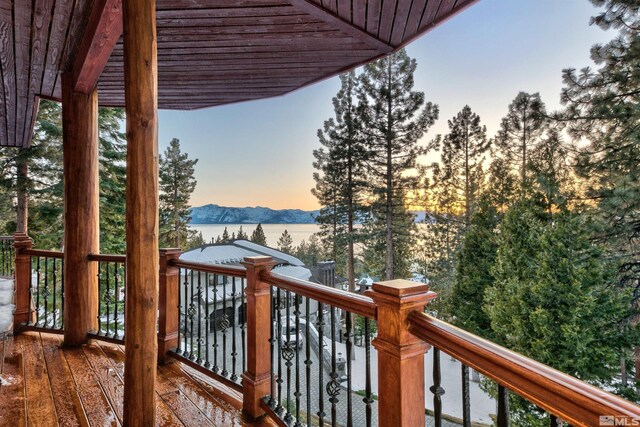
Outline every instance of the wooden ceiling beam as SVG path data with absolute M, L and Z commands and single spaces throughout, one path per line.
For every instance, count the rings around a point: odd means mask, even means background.
M 121 0 L 97 0 L 94 5 L 83 37 L 75 60 L 72 67 L 72 72 L 74 84 L 74 91 L 88 94 L 94 89 L 101 74 L 110 57 L 113 50 L 122 34 L 122 9 Z
M 388 53 L 393 51 L 395 47 L 388 44 L 346 21 L 315 3 L 310 0 L 289 0 L 290 4 L 303 11 L 315 18 L 333 26 L 341 31 L 366 44 L 376 49 L 381 53 Z

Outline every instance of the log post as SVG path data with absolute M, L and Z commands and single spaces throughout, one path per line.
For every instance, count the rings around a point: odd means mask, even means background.
M 15 264 L 15 291 L 14 332 L 18 330 L 21 323 L 35 322 L 35 312 L 32 307 L 30 290 L 31 282 L 31 257 L 23 252 L 32 248 L 33 242 L 27 234 L 18 232 L 14 234 Z
M 424 355 L 429 348 L 429 345 L 409 332 L 407 316 L 413 310 L 423 310 L 424 306 L 437 295 L 429 291 L 427 285 L 404 280 L 393 280 L 373 284 L 371 290 L 364 293 L 373 299 L 377 306 L 378 335 L 372 342 L 378 353 L 378 421 L 380 426 L 423 426 L 425 422 L 425 404 Z
M 180 249 L 173 248 L 171 249 L 160 249 L 159 262 L 160 266 L 159 275 L 159 295 L 158 306 L 159 310 L 158 333 L 158 363 L 163 364 L 168 363 L 170 359 L 168 352 L 177 347 L 178 332 L 179 324 L 179 268 L 171 265 L 171 261 L 179 258 L 181 253 Z
M 126 185 L 126 240 L 127 244 L 125 330 L 125 362 L 123 424 L 127 426 L 152 426 L 156 424 L 155 386 L 157 366 L 157 320 L 159 271 L 158 220 L 157 69 L 156 0 L 124 0 L 122 4 L 123 21 L 124 74 L 127 146 Z
M 265 270 L 269 270 L 276 264 L 271 257 L 263 256 L 246 257 L 242 263 L 247 270 L 246 279 L 246 313 L 247 367 L 243 375 L 243 410 L 245 414 L 254 419 L 263 416 L 264 412 L 261 408 L 261 400 L 270 393 L 270 348 L 271 326 L 270 312 L 271 308 L 270 293 L 270 285 L 260 280 L 260 273 Z
M 88 94 L 73 91 L 74 82 L 70 73 L 64 73 L 62 77 L 63 149 L 64 191 L 64 267 L 65 283 L 64 316 L 64 344 L 74 346 L 87 342 L 87 333 L 98 330 L 98 292 L 97 263 L 89 261 L 88 254 L 99 253 L 99 204 L 98 147 L 98 97 L 95 89 Z

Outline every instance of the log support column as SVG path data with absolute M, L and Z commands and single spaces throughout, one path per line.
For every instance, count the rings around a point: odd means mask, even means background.
M 179 313 L 179 268 L 171 265 L 171 262 L 178 259 L 181 253 L 180 249 L 160 249 L 159 296 L 158 346 L 158 363 L 163 364 L 170 362 L 169 351 L 176 348 L 178 343 Z
M 122 4 L 127 148 L 126 228 L 126 274 L 125 363 L 123 423 L 127 426 L 154 426 L 156 413 L 155 386 L 157 363 L 157 321 L 159 266 L 158 237 L 158 157 L 157 134 L 157 57 L 156 34 L 156 9 L 155 0 L 124 0 Z
M 67 73 L 62 76 L 64 198 L 64 264 L 65 286 L 64 313 L 64 345 L 79 345 L 87 341 L 87 333 L 98 330 L 98 290 L 97 263 L 88 261 L 88 254 L 99 252 L 99 187 L 98 164 L 98 97 L 95 89 L 88 94 L 73 91 L 74 83 L 71 74 Z
M 24 233 L 16 232 L 14 236 L 15 262 L 15 293 L 14 328 L 14 332 L 18 332 L 21 323 L 35 322 L 35 313 L 32 304 L 30 289 L 31 283 L 31 259 L 30 255 L 24 253 L 24 251 L 31 249 L 34 242 Z
M 246 279 L 246 311 L 247 367 L 243 375 L 243 410 L 245 414 L 254 419 L 264 415 L 261 405 L 261 400 L 270 393 L 270 349 L 271 325 L 270 312 L 271 308 L 270 293 L 270 285 L 260 280 L 260 273 L 265 270 L 270 270 L 275 264 L 271 257 L 261 256 L 257 257 L 247 257 L 242 264 L 246 267 L 247 272 Z
M 425 422 L 425 413 L 424 356 L 429 347 L 426 343 L 409 332 L 407 316 L 413 310 L 423 311 L 424 306 L 437 295 L 429 291 L 427 285 L 403 280 L 394 280 L 372 284 L 372 290 L 365 293 L 373 299 L 377 306 L 378 335 L 372 342 L 378 353 L 378 393 L 381 397 L 378 402 L 378 423 L 382 426 L 423 426 Z

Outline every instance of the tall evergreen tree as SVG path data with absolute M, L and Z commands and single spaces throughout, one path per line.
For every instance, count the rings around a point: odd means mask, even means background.
M 238 240 L 247 240 L 249 239 L 248 235 L 244 232 L 242 226 L 240 226 L 236 238 Z
M 277 244 L 277 248 L 281 251 L 287 253 L 291 253 L 293 248 L 293 240 L 291 236 L 287 230 L 285 229 L 282 234 L 278 240 Z
M 312 191 L 323 207 L 316 221 L 320 224 L 322 238 L 327 246 L 331 247 L 333 258 L 340 267 L 342 255 L 346 252 L 346 269 L 350 290 L 355 290 L 354 245 L 358 237 L 354 226 L 362 210 L 362 191 L 365 186 L 364 165 L 367 153 L 359 129 L 357 105 L 354 101 L 359 82 L 353 71 L 340 76 L 341 88 L 333 100 L 335 117 L 325 121 L 323 129 L 318 131 L 318 137 L 324 148 L 314 151 L 315 160 L 314 167 L 319 171 L 313 175 L 317 185 Z
M 256 228 L 253 232 L 250 238 L 250 241 L 261 245 L 266 246 L 267 242 L 266 237 L 261 224 L 259 223 Z
M 361 106 L 361 128 L 369 148 L 368 169 L 369 182 L 372 196 L 371 215 L 367 225 L 371 239 L 368 248 L 370 258 L 376 254 L 384 254 L 384 278 L 389 279 L 405 276 L 409 271 L 409 253 L 414 237 L 414 218 L 408 209 L 409 197 L 417 188 L 419 178 L 409 173 L 416 169 L 418 156 L 425 153 L 426 149 L 418 145 L 418 141 L 433 124 L 438 116 L 438 107 L 425 101 L 425 93 L 413 90 L 414 82 L 413 75 L 417 66 L 416 61 L 410 58 L 402 48 L 397 52 L 366 66 L 362 75 L 359 95 Z
M 191 195 L 195 188 L 197 183 L 194 177 L 194 167 L 199 159 L 190 160 L 187 153 L 181 153 L 179 140 L 174 137 L 160 159 L 159 171 L 160 193 L 160 204 L 159 208 L 160 218 L 160 245 L 180 248 L 188 245 L 188 241 L 196 233 L 188 228 L 188 224 L 191 218 L 189 200 Z
M 464 205 L 464 220 L 465 230 L 469 227 L 475 201 L 481 185 L 483 176 L 482 171 L 485 153 L 490 146 L 486 136 L 486 127 L 480 124 L 480 117 L 467 105 L 454 117 L 448 121 L 449 133 L 442 139 L 443 151 L 443 163 L 449 176 L 448 183 L 453 185 L 459 193 Z
M 531 94 L 520 91 L 508 108 L 507 115 L 502 119 L 499 131 L 494 141 L 495 150 L 493 154 L 497 157 L 503 158 L 510 168 L 519 171 L 521 192 L 525 191 L 529 182 L 527 177 L 530 151 L 537 145 L 544 132 L 548 120 L 545 106 L 538 93 Z

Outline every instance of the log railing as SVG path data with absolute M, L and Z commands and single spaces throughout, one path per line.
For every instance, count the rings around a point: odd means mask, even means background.
M 556 426 L 559 420 L 574 426 L 625 425 L 640 425 L 640 407 L 625 400 L 547 366 L 418 311 L 413 311 L 409 316 L 409 330 L 415 335 L 439 350 L 458 360 L 465 366 L 471 367 L 499 385 L 497 423 L 499 427 L 509 426 L 508 399 L 506 390 L 512 391 L 547 412 L 550 425 Z
M 595 426 L 612 419 L 620 425 L 636 425 L 640 419 L 640 407 L 622 399 L 423 313 L 424 308 L 435 296 L 425 285 L 399 280 L 377 283 L 364 296 L 272 273 L 273 261 L 268 257 L 246 258 L 242 266 L 209 265 L 179 260 L 180 250 L 164 249 L 160 251 L 158 341 L 158 357 L 161 364 L 175 358 L 243 393 L 243 409 L 249 417 L 259 417 L 266 413 L 281 425 L 387 425 L 410 426 L 425 425 L 425 394 L 434 399 L 433 423 L 437 427 L 443 422 L 439 365 L 440 351 L 460 361 L 463 392 L 462 425 L 471 425 L 468 379 L 470 367 L 498 384 L 496 422 L 500 427 L 509 425 L 508 391 L 516 393 L 548 413 L 548 420 L 554 425 L 560 420 L 573 426 Z M 64 299 L 63 253 L 31 249 L 31 239 L 24 235 L 15 235 L 16 326 L 61 332 L 63 329 Z M 90 255 L 89 260 L 99 264 L 99 330 L 90 336 L 123 342 L 125 257 L 121 255 Z M 425 384 L 425 353 L 431 345 L 434 359 L 433 383 Z

